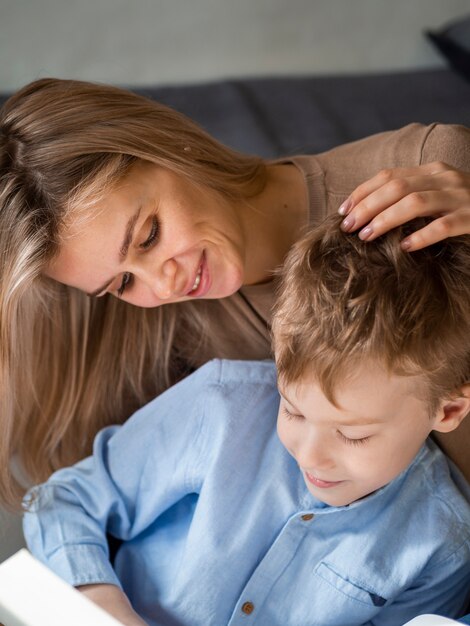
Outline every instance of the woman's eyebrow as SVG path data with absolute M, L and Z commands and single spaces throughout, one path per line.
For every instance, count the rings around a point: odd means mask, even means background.
M 141 205 L 137 210 L 129 219 L 126 226 L 124 237 L 122 243 L 120 247 L 119 256 L 119 262 L 122 262 L 127 256 L 129 248 L 133 238 L 134 232 L 135 227 L 142 209 Z M 86 293 L 90 297 L 95 297 L 102 293 L 112 282 L 115 279 L 113 278 L 104 283 L 101 287 L 90 293 Z
M 139 217 L 142 207 L 141 205 L 133 216 L 130 217 L 127 223 L 124 237 L 120 249 L 119 257 L 121 261 L 125 259 L 127 255 L 130 244 L 132 242 L 135 226 Z

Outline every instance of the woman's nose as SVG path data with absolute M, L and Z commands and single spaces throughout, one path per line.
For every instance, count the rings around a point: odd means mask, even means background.
M 155 274 L 152 278 L 151 288 L 157 297 L 162 300 L 167 300 L 179 295 L 181 294 L 176 293 L 177 287 L 176 281 L 178 268 L 176 261 L 171 258 L 163 262 L 160 271 Z
M 140 262 L 131 269 L 137 278 L 153 296 L 156 301 L 164 301 L 169 300 L 178 296 L 178 265 L 175 259 L 171 257 L 163 260 L 153 257 L 144 263 Z

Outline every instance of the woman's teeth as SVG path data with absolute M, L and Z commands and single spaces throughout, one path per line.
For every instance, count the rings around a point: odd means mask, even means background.
M 200 283 L 202 270 L 202 267 L 199 267 L 198 273 L 197 273 L 194 284 L 191 290 L 191 291 L 195 291 L 198 287 Z

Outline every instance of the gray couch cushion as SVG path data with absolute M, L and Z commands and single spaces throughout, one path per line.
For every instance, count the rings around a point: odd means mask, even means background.
M 389 74 L 328 77 L 304 77 L 234 80 L 192 85 L 148 87 L 136 90 L 171 106 L 190 116 L 218 139 L 234 148 L 266 157 L 321 152 L 341 143 L 354 140 L 373 133 L 400 127 L 414 121 L 424 123 L 439 122 L 458 123 L 470 126 L 470 86 L 455 72 L 446 69 Z

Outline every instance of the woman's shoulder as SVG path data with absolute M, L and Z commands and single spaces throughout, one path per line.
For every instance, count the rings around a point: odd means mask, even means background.
M 469 160 L 470 129 L 460 125 L 435 123 L 427 125 L 412 123 L 401 128 L 378 133 L 339 146 L 320 154 L 316 158 L 324 164 L 331 164 L 348 161 L 354 157 L 355 163 L 362 164 L 370 163 L 372 167 L 393 167 L 417 165 L 434 160 L 444 156 L 448 158 L 447 162 L 457 159 L 456 165 L 460 164 L 460 155 Z
M 413 123 L 399 129 L 382 132 L 338 146 L 330 150 L 311 157 L 323 173 L 325 197 L 333 194 L 335 203 L 339 201 L 341 197 L 345 197 L 360 184 L 376 175 L 380 170 L 404 167 L 413 167 L 425 162 L 442 161 L 461 169 L 467 169 L 470 158 L 469 144 L 470 140 L 470 131 L 462 126 L 439 124 L 424 125 L 419 123 Z
M 425 128 L 428 129 L 423 145 L 421 159 L 421 163 L 427 163 L 435 161 L 440 161 L 459 169 L 466 171 L 470 171 L 470 129 L 462 125 L 446 124 L 439 124 L 437 123 Z
M 316 156 L 326 167 L 330 167 L 336 164 L 362 165 L 365 167 L 368 163 L 370 168 L 396 167 L 400 165 L 411 165 L 419 163 L 424 142 L 433 126 L 427 126 L 417 123 L 413 123 L 399 129 L 377 133 L 336 147 Z

